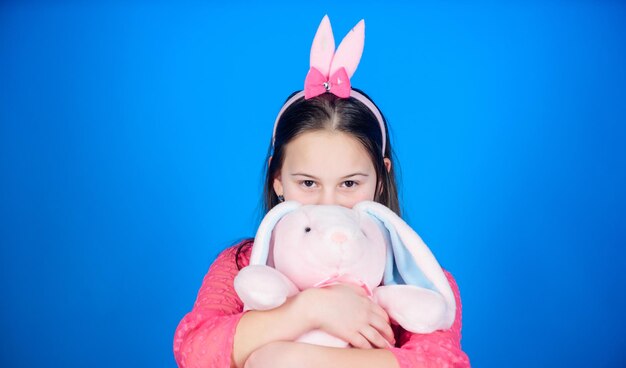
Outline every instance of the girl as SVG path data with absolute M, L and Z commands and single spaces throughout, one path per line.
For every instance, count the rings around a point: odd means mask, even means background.
M 469 360 L 460 347 L 461 305 L 458 287 L 451 274 L 445 272 L 456 299 L 456 316 L 451 328 L 427 334 L 410 333 L 395 325 L 391 326 L 386 312 L 369 299 L 361 288 L 345 285 L 338 285 L 304 291 L 292 297 L 280 307 L 267 311 L 250 311 L 243 313 L 243 305 L 233 289 L 233 280 L 239 269 L 248 264 L 253 241 L 249 239 L 220 253 L 205 277 L 192 311 L 183 318 L 175 332 L 174 353 L 179 367 L 395 367 L 469 367 Z M 356 68 L 362 49 L 363 20 L 346 37 L 335 54 L 333 41 L 329 60 L 316 65 L 316 44 L 328 45 L 329 18 L 324 17 L 313 44 L 311 56 L 311 69 L 305 83 L 305 90 L 291 95 L 276 119 L 267 166 L 264 194 L 265 211 L 285 200 L 294 200 L 304 204 L 335 204 L 351 208 L 362 200 L 375 200 L 400 214 L 391 146 L 384 117 L 371 99 L 361 91 L 349 87 L 349 78 Z M 340 349 L 293 342 L 297 337 L 313 329 L 319 329 L 348 341 L 353 348 Z M 341 54 L 342 45 L 353 43 L 355 38 L 362 48 L 344 47 L 357 56 Z M 333 72 L 333 60 L 343 63 Z

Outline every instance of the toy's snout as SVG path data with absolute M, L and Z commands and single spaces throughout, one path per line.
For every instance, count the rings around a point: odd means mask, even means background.
M 344 232 L 336 231 L 331 234 L 330 238 L 334 243 L 339 244 L 343 244 L 348 241 L 348 237 Z

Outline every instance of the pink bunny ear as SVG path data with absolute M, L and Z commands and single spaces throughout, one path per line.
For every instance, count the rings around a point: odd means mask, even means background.
M 326 14 L 320 23 L 312 44 L 310 54 L 310 67 L 315 68 L 322 73 L 325 78 L 328 78 L 331 64 L 335 49 L 335 44 L 331 26 L 328 16 Z
M 365 23 L 363 18 L 344 38 L 340 44 L 332 60 L 329 75 L 333 75 L 336 71 L 342 67 L 345 68 L 349 78 L 351 78 L 357 68 L 361 58 L 364 46 L 365 28 Z

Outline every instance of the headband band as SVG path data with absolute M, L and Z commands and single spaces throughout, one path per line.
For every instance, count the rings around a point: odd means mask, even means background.
M 384 121 L 382 116 L 380 112 L 376 106 L 369 99 L 359 92 L 355 90 L 351 89 L 350 92 L 350 96 L 363 103 L 375 116 L 378 122 L 381 131 L 382 143 L 382 155 L 385 156 L 386 142 L 386 131 Z M 281 109 L 275 121 L 273 130 L 272 139 L 272 147 L 274 147 L 277 126 L 280 119 L 285 110 L 290 106 L 296 101 L 301 98 L 305 96 L 305 91 L 300 91 L 287 100 Z
M 275 121 L 272 138 L 272 148 L 274 148 L 277 125 L 284 111 L 296 101 L 301 98 L 309 99 L 325 93 L 331 93 L 340 98 L 347 98 L 352 97 L 364 104 L 375 116 L 380 126 L 382 141 L 382 155 L 385 156 L 386 142 L 386 130 L 382 115 L 372 101 L 361 93 L 352 89 L 350 83 L 350 79 L 356 70 L 363 52 L 365 24 L 363 19 L 345 36 L 336 51 L 332 30 L 328 16 L 326 14 L 320 24 L 313 41 L 310 54 L 310 68 L 305 80 L 304 90 L 295 94 L 282 107 Z

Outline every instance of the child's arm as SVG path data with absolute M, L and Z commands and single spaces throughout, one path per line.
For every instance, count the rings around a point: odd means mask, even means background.
M 192 311 L 185 316 L 176 330 L 174 342 L 174 354 L 179 367 L 212 367 L 216 368 L 241 367 L 251 352 L 270 342 L 281 340 L 293 340 L 312 329 L 298 313 L 300 303 L 296 303 L 299 298 L 293 297 L 280 307 L 269 311 L 251 311 L 243 313 L 243 305 L 233 288 L 233 280 L 239 271 L 236 266 L 235 257 L 237 247 L 231 247 L 222 252 L 217 258 L 204 278 Z M 249 257 L 248 251 L 243 257 Z
M 249 311 L 240 319 L 235 332 L 232 350 L 232 360 L 231 367 L 243 367 L 250 354 L 265 345 L 277 341 L 292 341 L 313 328 L 300 314 L 302 307 L 302 300 L 305 296 L 301 293 L 290 298 L 283 304 L 279 307 L 271 310 L 263 311 Z
M 294 342 L 275 342 L 266 345 L 251 354 L 244 368 L 290 368 L 294 367 L 303 368 L 335 367 L 339 368 L 343 367 L 350 368 L 355 367 L 370 368 L 399 368 L 398 363 L 393 353 L 385 349 L 334 348 Z
M 407 368 L 428 367 L 470 367 L 468 356 L 461 350 L 460 342 L 461 336 L 461 306 L 459 290 L 454 279 L 451 274 L 445 272 L 455 296 L 457 307 L 455 320 L 451 328 L 427 334 L 414 334 L 407 332 L 403 333 L 399 348 L 385 349 L 339 349 L 287 342 L 276 342 L 266 345 L 252 354 L 245 367 L 250 368 L 260 368 L 271 367 L 276 368 L 297 366 L 301 368 L 314 368 L 327 366 L 338 367 L 395 367 Z
M 176 329 L 173 347 L 175 359 L 180 368 L 202 366 L 207 367 L 226 368 L 230 366 L 233 338 L 238 322 L 243 315 L 242 311 L 243 307 L 232 286 L 232 281 L 238 270 L 235 261 L 236 247 L 231 247 L 222 252 L 211 266 L 204 278 L 192 311 L 185 315 Z
M 400 367 L 457 367 L 470 368 L 470 360 L 461 347 L 462 307 L 459 289 L 455 280 L 449 272 L 444 270 L 445 277 L 446 276 L 455 297 L 456 305 L 456 310 L 455 319 L 452 326 L 446 330 L 440 330 L 427 334 L 417 334 L 404 331 L 400 337 L 399 342 L 401 347 L 391 349 L 399 363 Z
M 347 341 L 354 346 L 365 348 L 391 346 L 395 341 L 386 314 L 383 309 L 371 301 L 360 288 L 343 285 L 336 285 L 321 289 L 308 289 L 291 298 L 279 308 L 263 312 L 255 311 L 248 312 L 240 320 L 234 340 L 233 359 L 237 367 L 241 367 L 250 354 L 275 342 L 294 341 L 304 333 L 317 328 Z M 275 358 L 273 350 L 269 355 L 265 349 L 265 356 L 270 360 Z M 296 347 L 313 346 L 308 344 L 295 344 Z M 305 349 L 303 353 L 307 354 L 310 350 Z
M 251 353 L 267 343 L 282 340 L 294 340 L 303 333 L 315 328 L 319 328 L 350 341 L 353 345 L 362 347 L 379 346 L 387 346 L 385 338 L 393 343 L 393 333 L 388 324 L 384 311 L 365 297 L 345 286 L 339 285 L 331 287 L 326 290 L 315 289 L 301 293 L 291 298 L 281 307 L 268 311 L 250 311 L 242 314 L 243 306 L 233 287 L 233 280 L 238 272 L 235 262 L 236 247 L 232 247 L 221 253 L 211 267 L 204 279 L 193 310 L 184 317 L 176 330 L 174 342 L 174 354 L 179 367 L 241 367 Z M 364 335 L 349 332 L 359 325 L 365 325 Z M 338 305 L 343 308 L 329 308 L 330 305 Z M 368 313 L 353 313 L 357 309 Z

